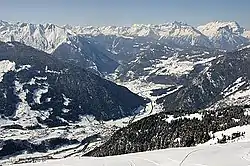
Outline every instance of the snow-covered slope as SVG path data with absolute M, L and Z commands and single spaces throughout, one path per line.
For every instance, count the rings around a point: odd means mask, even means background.
M 27 164 L 22 164 L 19 166 L 57 166 L 61 165 L 68 166 L 82 166 L 83 162 L 87 166 L 98 166 L 102 165 L 111 166 L 170 166 L 237 166 L 246 166 L 250 164 L 250 158 L 249 154 L 250 148 L 250 143 L 236 143 L 232 144 L 210 146 L 204 147 L 205 146 L 190 148 L 186 148 L 170 149 L 148 152 L 131 154 L 118 156 L 99 158 L 84 157 L 80 158 L 70 158 L 59 160 L 53 160 L 44 162 Z
M 216 48 L 230 50 L 230 51 L 235 49 L 243 44 L 244 44 L 248 42 L 248 39 L 243 36 L 245 29 L 241 27 L 240 26 L 237 22 L 227 22 L 218 21 L 214 22 L 211 22 L 205 25 L 199 26 L 197 29 L 202 33 L 208 37 L 215 47 Z
M 0 82 L 2 82 L 4 74 L 15 69 L 15 63 L 11 62 L 8 60 L 2 60 L 4 61 L 0 61 Z
M 226 105 L 244 104 L 242 102 L 243 100 L 245 105 L 249 103 L 249 71 L 249 47 L 238 51 L 227 53 L 223 53 L 215 58 L 209 66 L 208 64 L 205 68 L 201 68 L 201 66 L 196 66 L 195 70 L 194 70 L 186 77 L 184 86 L 174 93 L 165 97 L 166 98 L 157 101 L 164 102 L 165 110 L 191 110 L 202 109 L 210 106 L 214 104 L 218 101 L 222 101 Z

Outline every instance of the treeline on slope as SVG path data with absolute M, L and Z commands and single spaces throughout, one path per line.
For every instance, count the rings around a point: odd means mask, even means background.
M 215 133 L 215 132 L 225 130 L 232 127 L 245 125 L 250 123 L 250 117 L 243 114 L 249 106 L 235 106 L 227 108 L 205 112 L 207 111 L 202 112 L 202 121 L 197 118 L 189 119 L 191 118 L 180 118 L 173 120 L 169 123 L 166 118 L 170 117 L 168 113 L 164 112 L 147 117 L 136 122 L 115 132 L 111 138 L 105 143 L 86 154 L 88 156 L 98 156 L 98 157 L 114 155 L 118 155 L 130 153 L 147 151 L 161 149 L 177 147 L 187 147 L 194 146 L 198 144 L 204 143 L 213 138 L 210 132 Z

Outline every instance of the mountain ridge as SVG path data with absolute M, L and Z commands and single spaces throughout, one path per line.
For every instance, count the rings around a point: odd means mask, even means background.
M 49 23 L 43 24 L 19 23 L 10 23 L 6 21 L 0 20 L 0 40 L 5 41 L 15 40 L 16 41 L 23 42 L 26 44 L 49 53 L 53 52 L 59 45 L 66 41 L 68 37 L 78 35 L 85 35 L 98 36 L 100 35 L 121 37 L 131 39 L 135 37 L 146 37 L 153 38 L 159 40 L 163 38 L 168 39 L 176 38 L 180 37 L 185 38 L 191 38 L 190 41 L 186 39 L 181 39 L 187 42 L 191 45 L 200 45 L 208 47 L 212 47 L 209 42 L 212 37 L 216 36 L 216 33 L 219 29 L 227 27 L 231 30 L 230 35 L 239 35 L 243 39 L 248 40 L 244 38 L 250 35 L 243 35 L 244 31 L 249 34 L 247 30 L 242 27 L 236 22 L 227 22 L 219 21 L 211 22 L 207 24 L 196 27 L 189 25 L 185 23 L 175 21 L 171 23 L 157 24 L 134 24 L 130 26 L 87 26 L 74 26 L 68 25 L 60 26 L 55 24 Z M 201 38 L 202 41 L 194 41 L 198 39 L 196 38 Z M 41 41 L 37 40 L 41 37 Z M 30 38 L 27 36 L 33 36 Z M 239 45 L 243 43 L 239 43 Z

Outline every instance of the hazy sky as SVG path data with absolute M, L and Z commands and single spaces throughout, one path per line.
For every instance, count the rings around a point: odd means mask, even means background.
M 0 0 L 1 5 L 0 6 L 0 19 L 13 22 L 23 21 L 24 22 L 41 23 L 50 22 L 62 25 L 66 24 L 81 25 L 130 25 L 136 23 L 140 23 L 153 24 L 176 21 L 181 21 L 195 26 L 199 24 L 203 24 L 210 21 L 219 20 L 234 20 L 239 22 L 243 26 L 250 29 L 250 0 Z

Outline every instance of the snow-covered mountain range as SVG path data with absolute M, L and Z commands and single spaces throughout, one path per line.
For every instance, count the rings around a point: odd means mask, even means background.
M 53 24 L 47 24 L 15 23 L 15 24 L 3 21 L 0 21 L 0 40 L 5 41 L 15 40 L 16 41 L 22 42 L 35 48 L 51 53 L 61 44 L 67 41 L 68 37 L 78 35 L 103 36 L 112 36 L 121 37 L 125 39 L 145 38 L 153 40 L 157 40 L 168 43 L 172 43 L 183 46 L 200 46 L 212 48 L 219 48 L 229 50 L 231 50 L 249 41 L 249 31 L 240 26 L 237 22 L 226 22 L 218 21 L 209 23 L 196 28 L 187 24 L 179 22 L 168 23 L 157 25 L 151 25 L 135 24 L 130 27 L 109 26 L 97 27 L 87 26 L 89 27 L 73 26 L 68 25 L 60 26 Z M 216 42 L 222 43 L 219 46 Z M 229 49 L 228 43 L 231 47 Z
M 196 28 L 190 25 L 180 22 L 167 23 L 158 25 L 150 25 L 136 24 L 129 27 L 110 26 L 96 27 L 89 26 L 89 27 L 72 26 L 68 25 L 62 26 L 51 24 L 11 23 L 4 21 L 0 21 L 0 41 L 17 41 L 33 47 L 51 54 L 65 52 L 60 58 L 71 63 L 73 63 L 83 67 L 100 75 L 107 73 L 112 73 L 119 64 L 117 62 L 121 63 L 134 57 L 135 54 L 140 52 L 146 45 L 161 43 L 173 47 L 185 48 L 194 46 L 212 49 L 221 49 L 231 51 L 249 43 L 249 31 L 248 31 L 235 22 L 212 22 Z M 103 58 L 97 58 L 97 54 L 103 54 Z M 96 50 L 92 48 L 96 46 Z
M 63 61 L 80 66 L 99 75 L 104 75 L 108 73 L 112 73 L 119 64 L 129 60 L 146 47 L 152 44 L 158 44 L 160 43 L 172 47 L 177 48 L 199 47 L 213 49 L 219 49 L 231 51 L 249 43 L 250 37 L 249 38 L 250 33 L 236 22 L 213 22 L 197 27 L 197 28 L 181 22 L 175 22 L 156 25 L 151 25 L 135 24 L 129 27 L 111 26 L 96 27 L 90 26 L 86 27 L 65 25 L 66 26 L 61 26 L 49 23 L 45 24 L 17 23 L 11 23 L 4 21 L 0 21 L 0 41 L 17 41 L 54 55 L 59 56 Z M 100 53 L 103 57 L 97 57 Z
M 236 22 L 227 22 L 218 21 L 214 22 L 211 22 L 205 25 L 200 26 L 196 28 L 190 25 L 180 22 L 167 23 L 158 25 L 151 25 L 135 24 L 130 27 L 119 27 L 115 26 L 99 27 L 70 27 L 71 30 L 78 34 L 82 34 L 86 35 L 97 36 L 101 35 L 108 36 L 114 36 L 126 38 L 130 39 L 134 38 L 143 37 L 154 39 L 167 43 L 172 43 L 183 46 L 201 46 L 211 48 L 218 48 L 222 49 L 231 50 L 249 41 L 248 36 L 244 34 L 247 30 L 242 27 Z M 214 42 L 221 42 L 219 44 Z
M 44 25 L 40 24 L 22 23 L 18 23 L 14 24 L 3 21 L 0 21 L 0 40 L 5 41 L 16 41 L 21 42 L 38 49 L 45 51 L 49 53 L 53 52 L 58 46 L 64 42 L 66 42 L 66 40 L 69 36 L 73 34 L 72 32 L 69 32 L 69 30 L 58 26 L 53 24 L 46 24 Z

